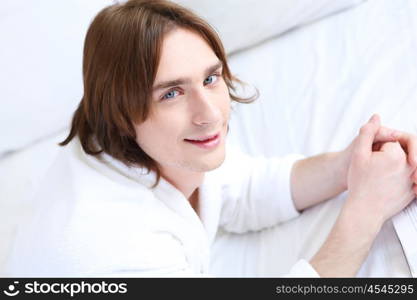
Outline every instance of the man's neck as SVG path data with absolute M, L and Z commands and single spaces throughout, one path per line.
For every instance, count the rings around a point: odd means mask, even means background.
M 197 188 L 202 184 L 204 177 L 204 172 L 194 172 L 172 167 L 173 168 L 162 168 L 161 173 L 162 177 L 166 180 L 181 192 L 182 192 L 185 198 L 189 200 L 192 205 L 198 198 Z

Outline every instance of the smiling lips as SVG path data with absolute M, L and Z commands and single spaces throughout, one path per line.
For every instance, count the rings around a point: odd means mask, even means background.
M 211 149 L 216 147 L 220 142 L 220 135 L 218 132 L 217 134 L 209 136 L 196 138 L 197 139 L 183 139 L 187 142 L 205 149 Z

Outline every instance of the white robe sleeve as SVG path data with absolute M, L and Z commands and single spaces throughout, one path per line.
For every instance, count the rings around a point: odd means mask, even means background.
M 290 183 L 290 175 L 294 162 L 304 157 L 296 154 L 280 157 L 269 158 L 259 157 L 252 157 L 236 150 L 237 149 L 228 149 L 225 162 L 219 171 L 222 182 L 222 210 L 220 220 L 220 226 L 227 231 L 232 232 L 241 233 L 249 231 L 254 231 L 273 226 L 279 223 L 287 221 L 299 215 L 294 205 L 291 194 Z

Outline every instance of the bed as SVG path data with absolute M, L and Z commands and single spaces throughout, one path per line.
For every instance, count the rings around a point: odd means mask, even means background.
M 300 153 L 308 156 L 327 151 L 341 150 L 353 139 L 362 124 L 374 113 L 380 113 L 384 125 L 411 132 L 417 133 L 416 115 L 417 102 L 417 4 L 414 0 L 312 1 L 307 6 L 299 1 L 265 1 L 263 10 L 253 11 L 251 22 L 223 24 L 225 18 L 224 11 L 205 16 L 221 32 L 229 55 L 232 72 L 249 84 L 239 92 L 250 94 L 255 86 L 260 92 L 260 98 L 251 105 L 236 105 L 233 110 L 228 143 L 237 145 L 249 154 L 269 157 L 291 153 Z M 82 40 L 90 19 L 100 8 L 113 2 L 102 0 L 88 1 L 74 0 L 65 4 L 43 0 L 24 7 L 20 2 L 8 1 L 0 11 L 3 37 L 9 46 L 0 50 L 0 63 L 9 67 L 0 72 L 1 91 L 5 94 L 0 128 L 2 139 L 0 150 L 0 235 L 3 242 L 0 248 L 0 268 L 7 259 L 19 223 L 29 216 L 35 204 L 30 200 L 39 180 L 56 153 L 56 143 L 63 140 L 73 110 L 81 97 L 82 85 L 80 68 Z M 212 274 L 223 277 L 281 276 L 300 258 L 311 258 L 326 238 L 339 212 L 345 198 L 345 193 L 335 198 L 303 212 L 300 217 L 284 224 L 258 232 L 235 234 L 219 231 L 212 249 Z M 367 277 L 407 277 L 411 276 L 402 248 L 391 222 L 386 222 L 358 276 Z M 39 33 L 28 40 L 19 38 L 19 34 L 24 34 L 27 27 L 16 20 L 23 15 L 39 26 L 31 29 Z M 208 1 L 185 1 L 178 1 L 204 14 Z M 253 3 L 249 0 L 237 10 L 235 18 L 242 18 Z M 236 9 L 236 1 L 225 1 L 225 8 Z M 58 14 L 49 14 L 39 19 L 46 7 Z M 70 22 L 73 15 L 82 16 L 79 22 Z M 33 55 L 23 56 L 29 44 Z M 237 29 L 247 34 L 235 35 Z M 276 13 L 268 5 L 276 5 Z M 49 22 L 56 22 L 52 30 Z M 270 20 L 282 20 L 276 24 Z M 275 15 L 264 15 L 273 11 Z M 257 29 L 264 34 L 256 34 Z

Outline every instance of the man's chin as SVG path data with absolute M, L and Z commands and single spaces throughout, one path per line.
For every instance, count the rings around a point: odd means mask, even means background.
M 221 155 L 221 156 L 214 158 L 204 160 L 194 164 L 194 171 L 201 172 L 206 172 L 214 170 L 220 167 L 223 163 L 225 159 L 225 155 Z
M 219 160 L 215 163 L 209 168 L 208 169 L 207 171 L 211 171 L 216 169 L 220 167 L 223 163 L 225 159 L 225 157 L 223 157 L 223 158 Z

